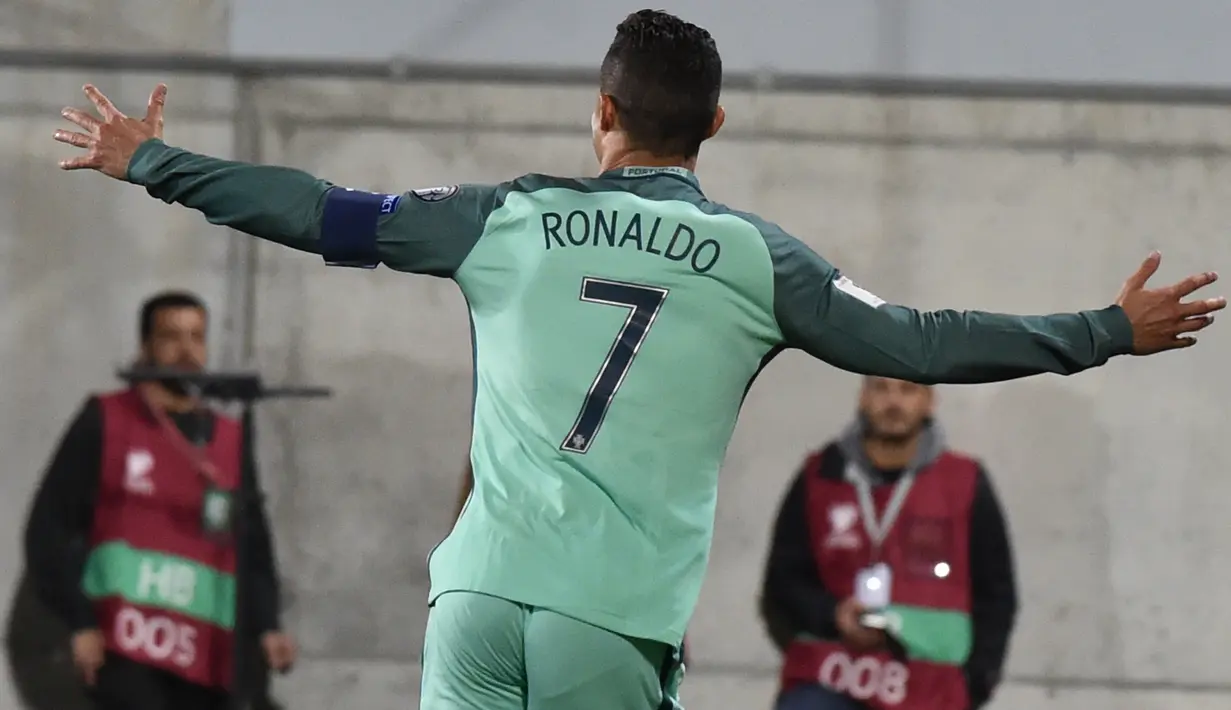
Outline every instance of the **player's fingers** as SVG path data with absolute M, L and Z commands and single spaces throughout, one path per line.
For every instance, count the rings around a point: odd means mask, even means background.
M 1207 314 L 1224 309 L 1228 303 L 1226 297 L 1215 297 L 1217 298 L 1202 299 L 1180 304 L 1178 308 L 1179 314 L 1184 317 L 1189 317 Z
M 1154 251 L 1149 254 L 1135 273 L 1129 277 L 1124 286 L 1129 290 L 1139 290 L 1144 288 L 1148 280 L 1157 270 L 1161 262 L 1161 252 Z
M 96 157 L 89 155 L 60 161 L 59 167 L 64 170 L 97 169 L 101 165 Z
M 85 112 L 75 108 L 69 107 L 65 107 L 61 113 L 62 117 L 82 128 L 92 133 L 96 133 L 101 124 L 95 117 Z
M 167 85 L 160 83 L 154 89 L 149 98 L 149 102 L 147 107 L 146 122 L 153 126 L 157 129 L 161 129 L 163 122 L 163 114 L 167 90 Z
M 1169 296 L 1177 299 L 1182 298 L 1218 280 L 1218 274 L 1214 272 L 1204 272 L 1192 275 L 1170 286 L 1165 289 Z
M 54 139 L 59 142 L 87 149 L 94 145 L 96 139 L 81 133 L 64 130 L 57 130 L 54 134 Z
M 1176 333 L 1189 333 L 1198 331 L 1203 329 L 1214 323 L 1214 316 L 1210 315 L 1204 315 L 1188 318 L 1180 321 L 1175 329 Z
M 1143 354 L 1152 354 L 1191 347 L 1197 344 L 1197 339 L 1194 335 L 1188 334 L 1173 334 L 1170 338 L 1166 338 L 1152 343 L 1148 348 L 1146 348 Z
M 101 91 L 91 84 L 87 84 L 82 88 L 87 96 L 96 107 L 104 121 L 110 121 L 124 116 Z

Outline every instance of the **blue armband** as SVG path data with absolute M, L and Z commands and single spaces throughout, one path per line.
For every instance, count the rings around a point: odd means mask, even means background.
M 322 217 L 319 245 L 321 254 L 327 265 L 374 269 L 381 262 L 377 247 L 377 231 L 380 218 L 395 211 L 401 199 L 400 195 L 380 194 L 358 191 L 345 188 L 332 188 L 326 196 Z

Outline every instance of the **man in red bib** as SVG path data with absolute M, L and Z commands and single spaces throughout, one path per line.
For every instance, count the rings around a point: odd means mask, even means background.
M 998 683 L 1017 609 L 1012 556 L 1003 514 L 986 472 L 976 460 L 947 449 L 940 427 L 933 421 L 933 392 L 928 386 L 870 376 L 863 381 L 857 420 L 839 439 L 809 456 L 784 500 L 777 519 L 761 599 L 763 617 L 784 658 L 777 710 L 973 710 L 987 703 Z
M 234 498 L 241 490 L 257 491 L 255 467 L 237 420 L 210 411 L 175 382 L 149 383 L 87 399 L 62 439 L 33 503 L 25 540 L 28 569 L 40 597 L 70 628 L 73 659 L 100 710 L 222 710 L 227 707 L 231 679 L 236 586 L 235 545 L 231 529 Z M 150 366 L 200 371 L 206 360 L 207 311 L 200 299 L 187 292 L 157 294 L 143 305 L 140 318 L 141 362 Z M 278 588 L 268 524 L 259 500 L 244 506 L 252 566 L 243 572 L 247 606 L 246 627 L 258 634 L 270 668 L 287 669 L 296 653 L 290 638 L 279 630 Z

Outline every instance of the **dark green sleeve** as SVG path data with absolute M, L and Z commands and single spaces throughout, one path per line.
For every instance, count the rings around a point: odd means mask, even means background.
M 201 212 L 210 223 L 225 226 L 303 251 L 319 253 L 320 223 L 327 195 L 334 186 L 302 171 L 281 167 L 255 165 L 213 158 L 169 146 L 158 140 L 150 140 L 139 147 L 128 166 L 128 181 L 145 187 L 149 195 L 168 203 L 177 203 Z
M 995 382 L 1042 373 L 1072 374 L 1104 364 L 1110 357 L 1131 352 L 1132 327 L 1119 307 L 1073 313 L 1036 316 L 1023 316 L 949 310 L 925 312 L 886 303 L 853 283 L 807 246 L 770 225 L 759 225 L 772 255 L 775 281 L 774 311 L 787 346 L 799 348 L 832 365 L 856 373 L 908 380 L 926 384 Z
M 380 218 L 377 239 L 382 263 L 395 270 L 449 277 L 453 276 L 485 231 L 489 217 L 496 208 L 504 188 L 493 185 L 468 184 L 410 191 L 395 197 L 394 207 Z
M 395 270 L 451 277 L 478 240 L 495 205 L 499 187 L 475 185 L 456 186 L 394 194 L 373 193 L 342 188 L 296 169 L 223 160 L 193 153 L 152 140 L 139 147 L 129 166 L 128 181 L 145 187 L 151 196 L 200 211 L 210 223 L 225 226 L 303 251 L 320 254 L 333 265 L 370 267 L 383 264 Z

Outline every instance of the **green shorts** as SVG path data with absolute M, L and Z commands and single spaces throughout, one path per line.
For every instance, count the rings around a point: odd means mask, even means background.
M 467 592 L 448 592 L 437 598 L 430 612 L 426 630 L 420 710 L 678 710 L 677 692 L 683 673 L 678 651 L 660 642 L 625 637 L 566 616 L 487 595 Z

